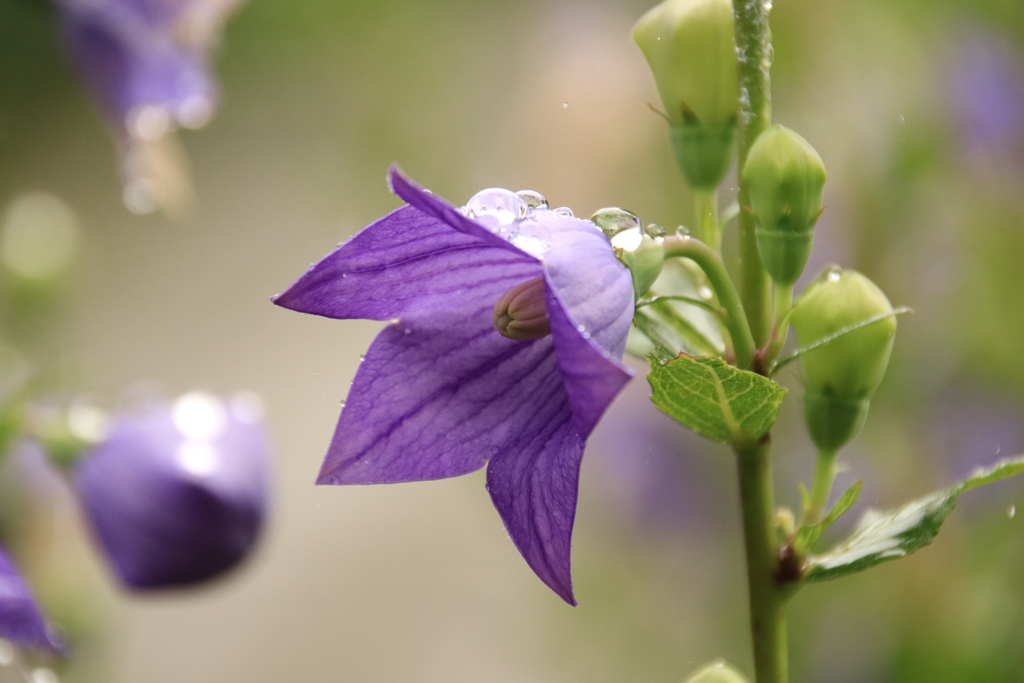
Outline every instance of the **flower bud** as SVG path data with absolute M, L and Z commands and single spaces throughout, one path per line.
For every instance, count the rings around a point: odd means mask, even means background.
M 545 287 L 543 275 L 538 275 L 511 288 L 500 296 L 494 308 L 493 326 L 501 335 L 514 340 L 523 341 L 543 338 L 551 334 L 550 317 L 547 309 Z
M 749 683 L 747 679 L 735 669 L 723 661 L 718 661 L 704 667 L 692 676 L 686 680 L 686 683 Z
M 722 179 L 730 163 L 738 105 L 737 73 L 732 8 L 730 0 L 666 0 L 643 16 L 634 28 L 633 38 L 643 52 L 652 71 L 669 120 L 677 162 L 692 188 L 713 189 Z
M 741 175 L 750 192 L 750 207 L 754 215 L 757 242 L 763 263 L 775 282 L 784 285 L 793 285 L 802 273 L 811 251 L 813 239 L 813 228 L 822 211 L 822 196 L 826 173 L 821 157 L 800 135 L 780 125 L 770 125 L 757 139 L 750 150 Z
M 802 347 L 810 346 L 870 319 L 875 321 L 834 338 L 801 356 L 805 382 L 805 417 L 811 438 L 822 451 L 835 452 L 856 435 L 866 418 L 870 400 L 882 380 L 890 356 L 897 324 L 892 312 L 892 306 L 882 291 L 866 277 L 855 271 L 832 268 L 807 288 L 796 303 L 791 320 Z
M 175 403 L 116 419 L 107 438 L 80 458 L 74 472 L 74 485 L 96 537 L 120 579 L 131 588 L 141 590 L 194 584 L 228 571 L 251 552 L 262 526 L 266 507 L 267 445 L 256 407 L 239 396 L 230 403 L 196 392 L 181 396 Z

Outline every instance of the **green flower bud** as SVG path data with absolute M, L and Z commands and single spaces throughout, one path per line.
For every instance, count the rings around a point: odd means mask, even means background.
M 826 172 L 821 158 L 806 140 L 794 132 L 780 125 L 770 125 L 757 139 L 750 150 L 742 172 L 743 182 L 749 187 L 751 208 L 754 215 L 756 238 L 763 263 L 775 282 L 784 285 L 793 285 L 802 273 L 812 248 L 814 226 L 822 211 L 822 195 Z
M 643 16 L 634 28 L 633 38 L 643 52 L 651 68 L 671 126 L 671 137 L 678 163 L 689 184 L 695 188 L 712 189 L 718 185 L 728 168 L 731 157 L 738 104 L 737 68 L 731 0 L 666 0 Z
M 718 661 L 704 667 L 691 677 L 687 679 L 685 683 L 749 683 L 747 679 L 735 669 L 723 661 Z
M 880 383 L 888 364 L 897 325 L 895 317 L 890 315 L 837 337 L 801 355 L 805 384 L 804 402 L 806 421 L 811 438 L 821 451 L 835 452 L 856 435 L 866 418 L 870 400 Z M 801 346 L 810 346 L 867 320 L 892 313 L 892 306 L 882 291 L 866 277 L 855 271 L 832 268 L 806 289 L 796 303 L 791 320 Z

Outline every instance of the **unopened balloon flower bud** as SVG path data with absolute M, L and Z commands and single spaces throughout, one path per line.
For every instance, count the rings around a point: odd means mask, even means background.
M 241 396 L 227 402 L 195 391 L 170 404 L 115 419 L 107 437 L 78 461 L 72 479 L 88 520 L 118 577 L 129 587 L 138 590 L 183 586 L 203 581 L 228 571 L 251 553 L 261 531 L 267 504 L 267 440 L 259 421 L 257 398 Z
M 801 275 L 811 252 L 813 240 L 813 228 L 822 211 L 822 197 L 826 174 L 822 159 L 806 140 L 796 133 L 780 125 L 770 125 L 757 139 L 750 150 L 742 172 L 742 177 L 750 192 L 750 208 L 754 214 L 757 243 L 763 263 L 775 282 L 791 286 Z
M 653 73 L 671 128 L 671 135 L 677 161 L 689 184 L 695 188 L 712 189 L 718 185 L 727 170 L 731 157 L 738 106 L 737 72 L 732 7 L 730 0 L 667 0 L 644 15 L 634 28 L 633 38 L 643 52 Z
M 748 679 L 731 666 L 723 661 L 718 661 L 704 667 L 692 676 L 687 679 L 685 683 L 749 683 Z
M 825 343 L 804 353 L 801 357 L 805 382 L 805 417 L 811 438 L 822 451 L 835 452 L 856 435 L 866 418 L 870 400 L 881 382 L 889 360 L 897 325 L 890 302 L 879 288 L 857 271 L 832 268 L 809 287 L 796 303 L 791 320 L 801 346 L 808 347 L 827 339 Z M 844 334 L 839 333 L 852 327 L 857 328 Z
M 542 274 L 511 287 L 500 297 L 495 305 L 493 323 L 496 330 L 502 335 L 510 339 L 521 341 L 543 338 L 551 334 L 550 318 L 547 308 L 544 280 Z

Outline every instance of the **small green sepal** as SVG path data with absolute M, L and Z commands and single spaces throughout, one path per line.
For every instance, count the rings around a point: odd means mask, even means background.
M 735 123 L 731 122 L 718 126 L 709 126 L 696 123 L 685 123 L 671 128 L 670 135 L 676 161 L 690 187 L 700 190 L 713 190 L 720 184 L 730 166 L 734 147 Z

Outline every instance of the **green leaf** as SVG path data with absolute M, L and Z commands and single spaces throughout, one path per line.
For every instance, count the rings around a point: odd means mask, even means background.
M 798 549 L 807 550 L 813 547 L 822 534 L 826 530 L 856 503 L 861 491 L 863 482 L 858 481 L 846 491 L 825 518 L 816 524 L 803 527 L 797 532 L 795 543 Z M 802 495 L 806 495 L 806 489 L 801 486 Z M 806 508 L 809 495 L 805 499 L 805 510 Z
M 768 432 L 776 419 L 779 407 L 786 391 L 774 382 L 760 375 L 732 367 L 720 358 L 684 356 L 661 365 L 655 365 L 648 376 L 653 393 L 652 400 L 658 408 L 681 423 L 706 437 L 716 441 L 734 443 L 759 440 Z
M 1024 455 L 998 461 L 991 468 L 975 470 L 965 481 L 916 500 L 900 508 L 883 512 L 868 510 L 849 539 L 821 555 L 810 555 L 806 563 L 804 578 L 809 581 L 825 581 L 863 570 L 885 561 L 902 557 L 932 543 L 942 524 L 955 507 L 959 495 L 966 491 L 1024 472 Z

